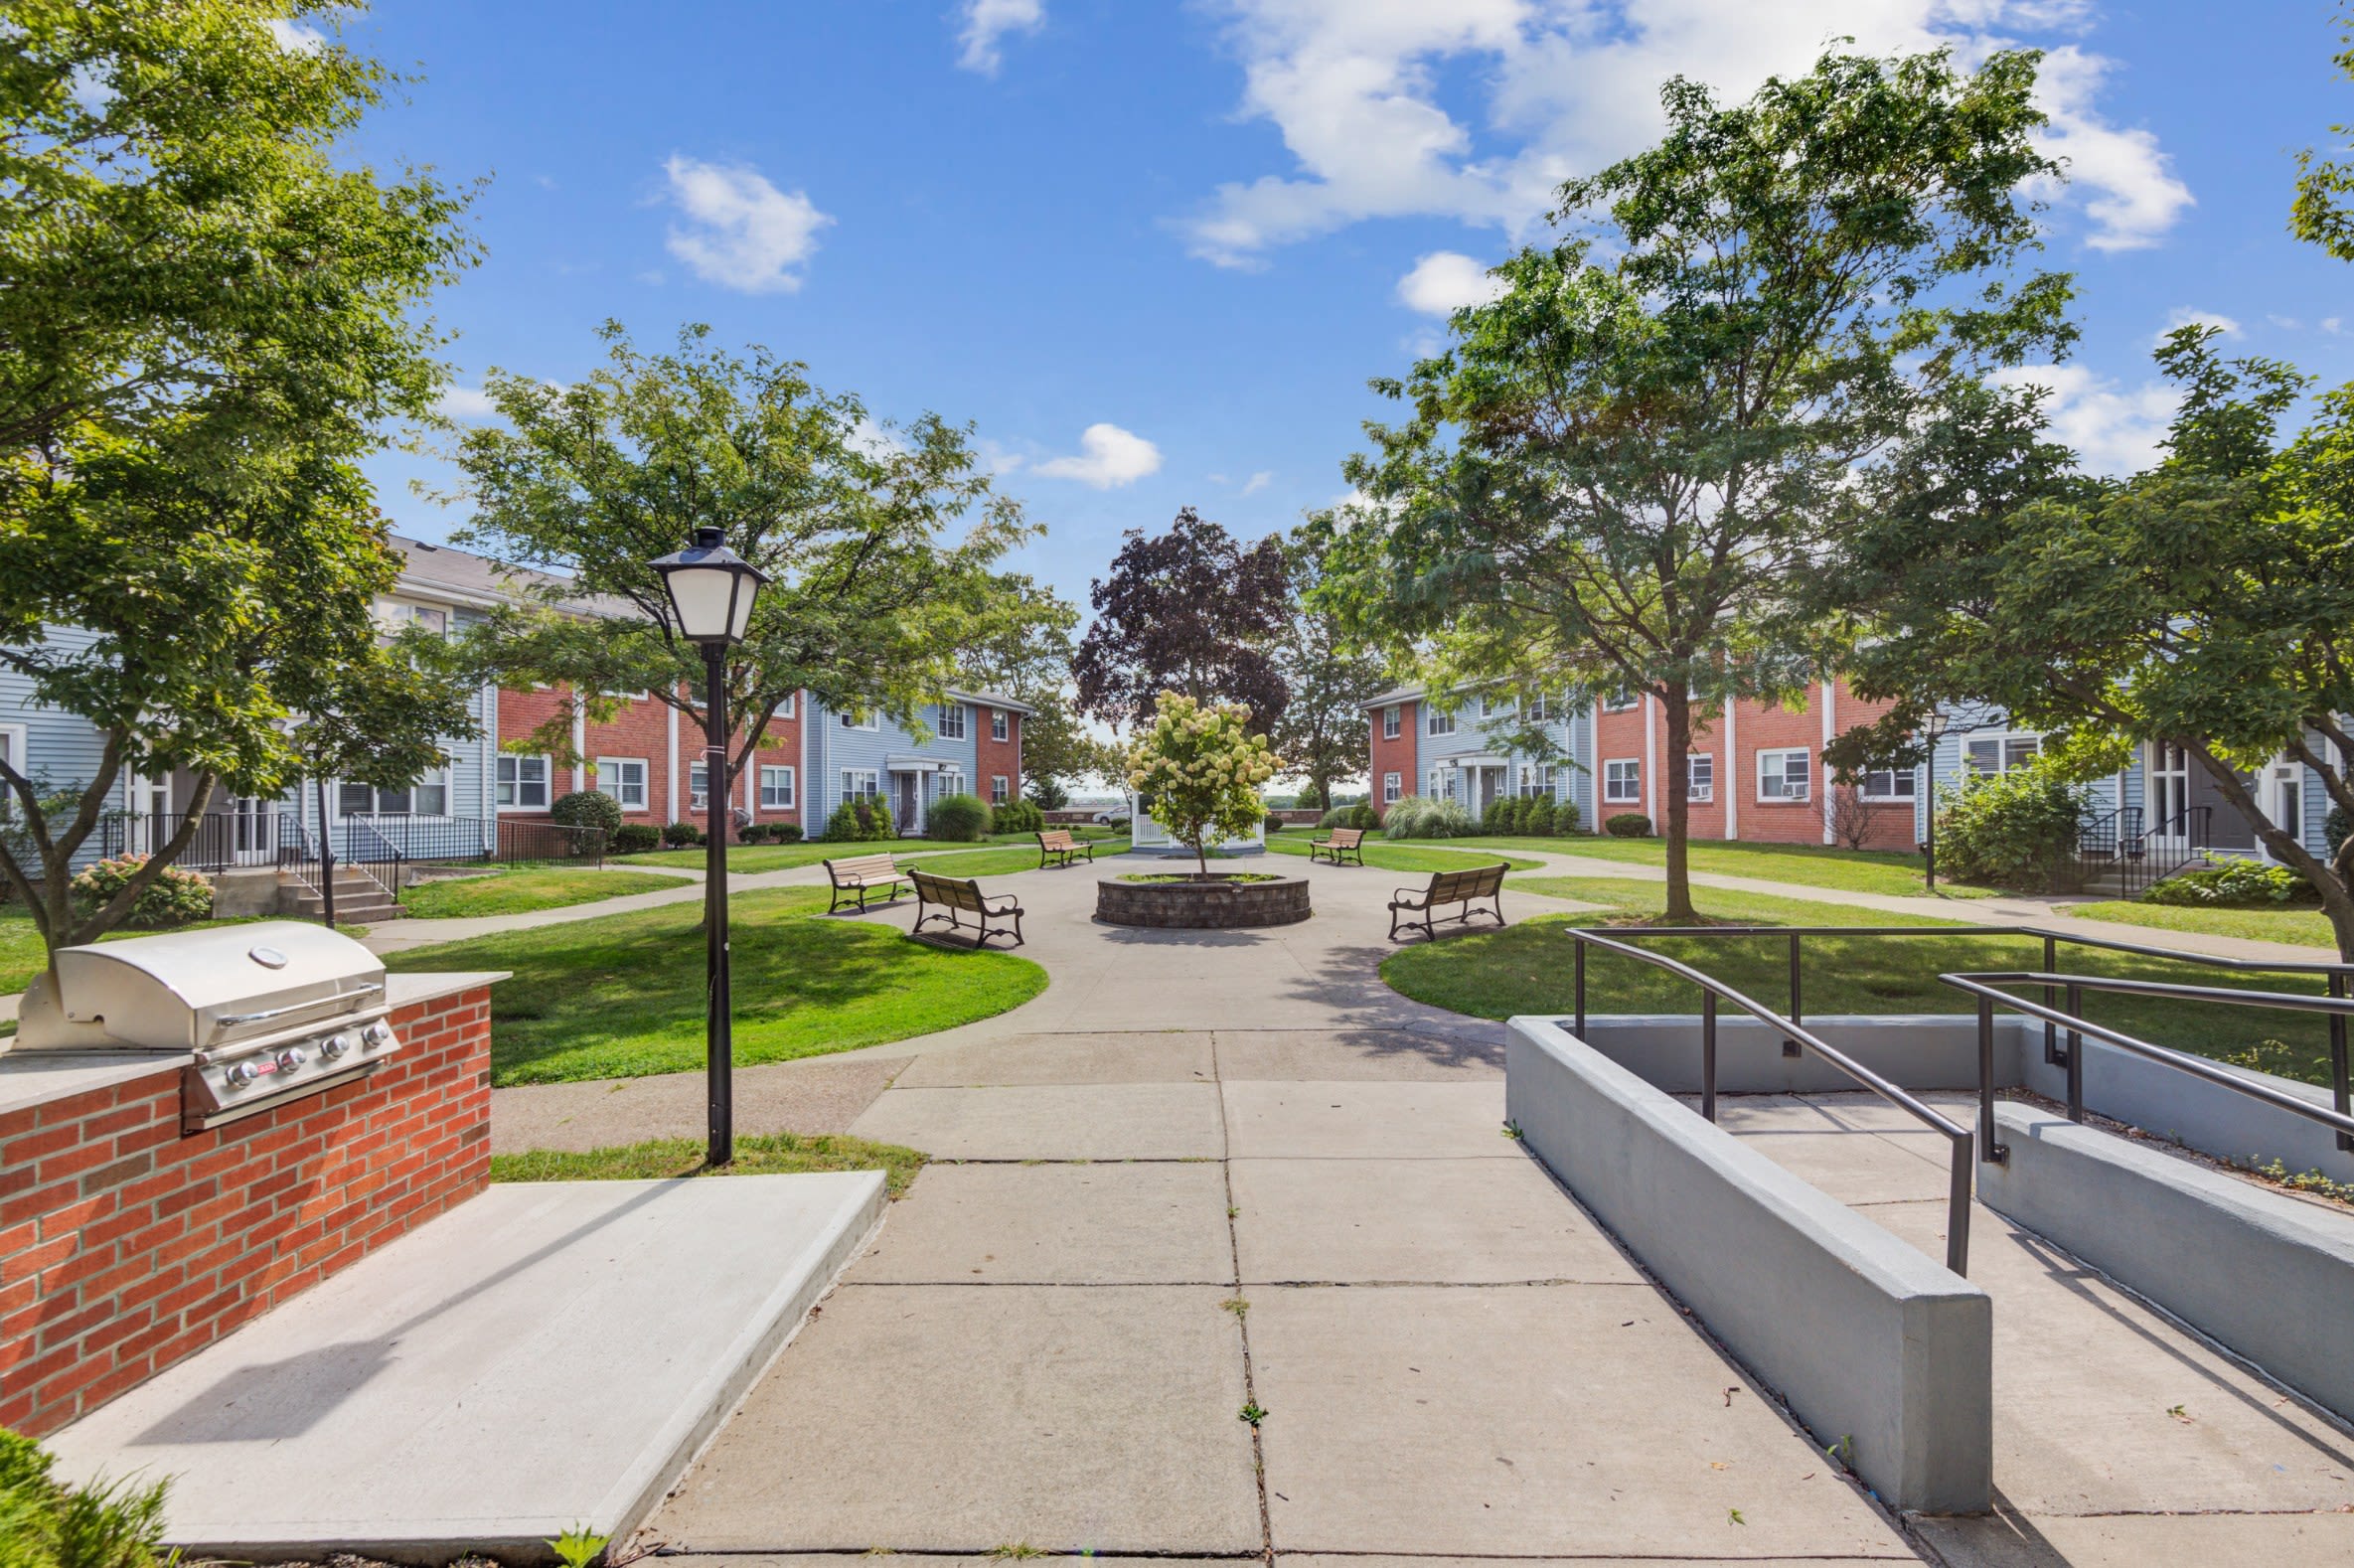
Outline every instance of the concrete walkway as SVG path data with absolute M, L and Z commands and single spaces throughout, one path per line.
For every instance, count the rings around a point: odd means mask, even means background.
M 1395 873 L 1281 863 L 1315 878 L 1318 916 L 1269 932 L 1145 932 L 1092 924 L 1093 880 L 1127 865 L 1010 877 L 1051 987 L 1019 1012 L 937 1037 L 874 1048 L 906 1063 L 851 1130 L 935 1155 L 870 1249 L 738 1410 L 637 1543 L 692 1554 L 1077 1552 L 1204 1557 L 1347 1554 L 1665 1561 L 1915 1559 L 1908 1539 L 1625 1258 L 1502 1128 L 1501 1027 L 1425 1009 L 1388 991 L 1375 974 Z

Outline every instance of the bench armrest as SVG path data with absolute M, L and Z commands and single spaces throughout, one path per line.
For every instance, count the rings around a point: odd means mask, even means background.
M 994 914 L 1014 912 L 1019 909 L 1018 895 L 1009 894 L 984 895 L 982 901 L 988 913 Z

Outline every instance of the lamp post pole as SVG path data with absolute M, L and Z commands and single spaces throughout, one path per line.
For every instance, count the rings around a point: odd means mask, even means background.
M 706 691 L 706 860 L 707 1013 L 706 1038 L 707 1124 L 706 1164 L 723 1166 L 732 1160 L 732 1075 L 725 784 L 727 744 L 724 685 L 726 645 L 713 640 L 705 644 Z

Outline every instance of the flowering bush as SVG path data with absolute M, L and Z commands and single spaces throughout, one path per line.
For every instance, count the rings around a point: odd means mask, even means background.
M 1163 692 L 1151 730 L 1129 751 L 1129 783 L 1149 805 L 1150 813 L 1178 841 L 1194 849 L 1200 868 L 1206 874 L 1206 840 L 1249 836 L 1262 822 L 1265 809 L 1259 792 L 1280 767 L 1265 737 L 1248 732 L 1249 709 L 1238 706 L 1204 705 L 1178 693 Z
M 175 866 L 165 866 L 158 878 L 139 894 L 124 925 L 142 928 L 170 927 L 211 917 L 214 906 L 214 889 L 211 880 L 200 873 Z M 70 889 L 77 918 L 86 918 L 108 902 L 127 885 L 149 858 L 133 854 L 94 862 L 73 877 Z

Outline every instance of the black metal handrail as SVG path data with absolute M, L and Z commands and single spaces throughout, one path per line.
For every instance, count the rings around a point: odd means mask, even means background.
M 1951 1151 L 1947 1265 L 1956 1275 L 1966 1275 L 1972 1172 L 1972 1133 L 1891 1081 L 1824 1042 L 1794 1020 L 1777 1015 L 1743 993 L 1683 963 L 1572 927 L 1577 942 L 1579 990 L 1578 1032 L 1582 1040 L 1585 1032 L 1584 987 L 1585 951 L 1588 946 L 1602 947 L 1676 975 L 1698 986 L 1702 996 L 1702 1116 L 1713 1124 L 1717 1116 L 1717 1016 L 1719 1000 L 1731 1003 L 1781 1032 L 1788 1043 L 1814 1052 L 1854 1081 L 1949 1137 Z M 1990 1032 L 1981 1041 L 1981 1082 L 1991 1079 Z
M 1613 928 L 1622 938 L 1717 938 L 1771 936 L 1786 938 L 1789 945 L 1790 1019 L 1803 1019 L 1803 939 L 1808 936 L 1928 938 L 1977 936 L 2018 937 L 2042 941 L 2044 972 L 2058 971 L 2058 944 L 2204 966 L 2233 973 L 2278 975 L 2311 975 L 2325 978 L 2330 999 L 2346 999 L 2354 965 L 2341 961 L 2263 960 L 2242 959 L 2031 926 L 1949 924 L 1899 927 L 1837 926 L 1814 927 L 1739 926 Z M 2332 1102 L 2339 1115 L 2354 1114 L 2354 1071 L 2350 1069 L 2347 1014 L 2332 1011 L 2328 1020 Z M 1587 952 L 1582 941 L 1575 950 L 1574 996 L 1577 1020 L 1582 1033 L 1587 1012 Z M 2045 1019 L 2045 1061 L 2051 1065 L 2065 1065 L 2059 1020 Z M 2044 1007 L 2056 1007 L 2062 987 L 2057 980 L 2044 987 Z M 1798 1042 L 1786 1034 L 1785 1054 L 1798 1055 Z M 2341 1134 L 2341 1147 L 2354 1148 Z
M 2339 1031 L 2354 1011 L 2354 1001 L 2337 994 L 2326 997 L 2032 971 L 1941 974 L 1940 981 L 1976 996 L 1981 1061 L 1991 1060 L 1992 1009 L 1997 1003 L 2046 1021 L 2047 1029 L 2064 1026 L 2068 1037 L 2066 1103 L 2071 1121 L 2085 1122 L 2082 1038 L 2089 1036 L 2332 1128 L 2340 1151 L 2354 1150 L 2354 1118 L 2340 1096 L 2334 1108 L 2326 1109 L 2232 1072 L 2209 1059 L 2148 1042 L 2083 1019 L 2082 994 L 2087 991 L 2326 1014 Z M 2038 985 L 2049 993 L 2056 985 L 2067 993 L 2066 1011 L 2028 1002 L 1998 988 L 2010 985 Z M 1982 1141 L 1991 1146 L 1992 1085 L 1982 1077 L 1980 1087 Z

